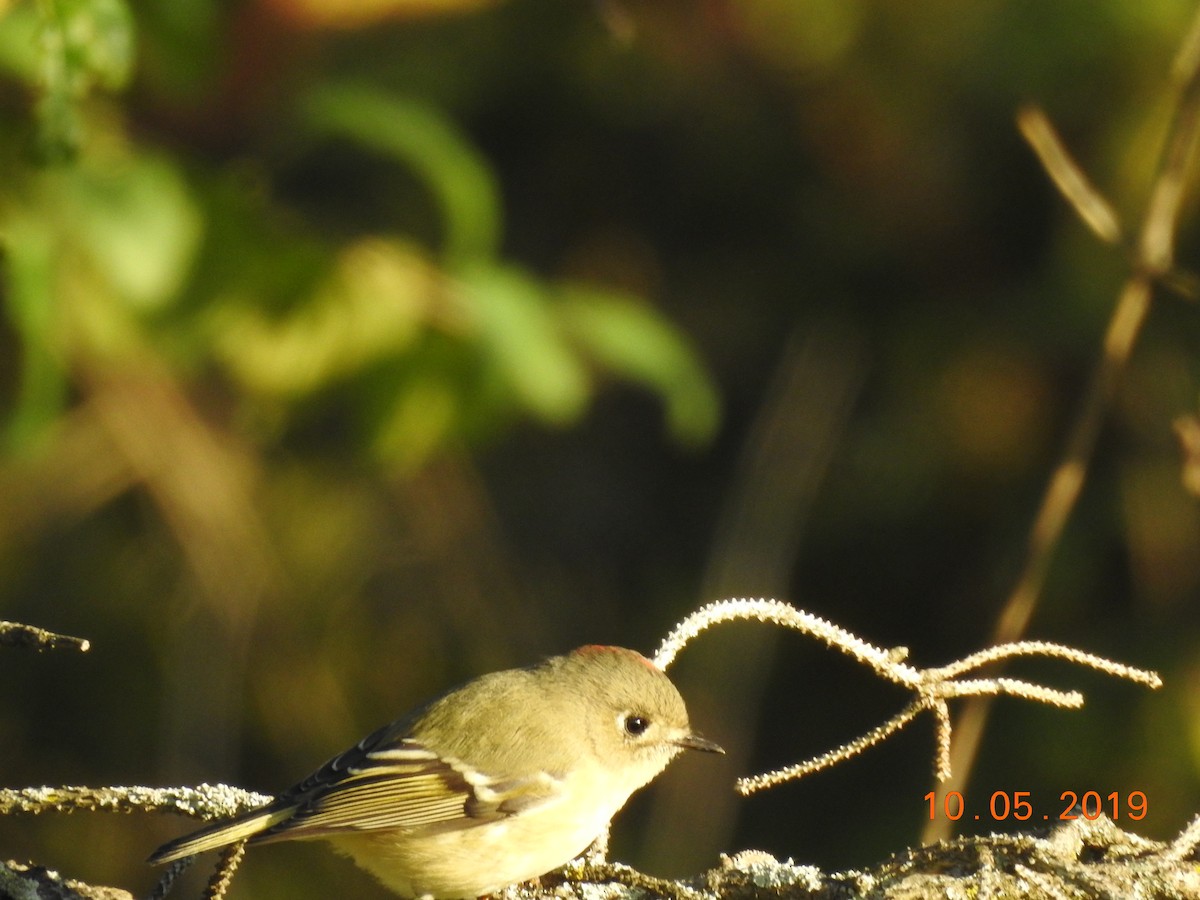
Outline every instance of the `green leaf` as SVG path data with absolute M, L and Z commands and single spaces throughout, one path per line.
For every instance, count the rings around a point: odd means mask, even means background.
M 427 185 L 436 198 L 444 218 L 446 261 L 452 266 L 470 264 L 495 257 L 500 240 L 501 214 L 498 190 L 487 163 L 458 129 L 437 110 L 418 102 L 389 96 L 372 88 L 344 85 L 319 88 L 309 96 L 305 107 L 309 123 L 317 129 L 351 138 L 365 147 L 385 154 L 410 167 Z
M 572 285 L 565 288 L 561 316 L 567 330 L 597 362 L 616 373 L 656 391 L 665 403 L 668 428 L 676 439 L 687 445 L 702 444 L 711 438 L 719 421 L 719 399 L 708 375 L 684 338 L 651 307 L 631 296 L 591 286 Z

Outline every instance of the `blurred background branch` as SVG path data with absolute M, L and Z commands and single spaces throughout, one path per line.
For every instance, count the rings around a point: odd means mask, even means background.
M 1068 521 L 1083 489 L 1102 427 L 1151 306 L 1157 283 L 1173 269 L 1177 227 L 1188 177 L 1193 173 L 1196 146 L 1200 140 L 1200 14 L 1198 10 L 1179 50 L 1172 70 L 1174 107 L 1132 261 L 1132 272 L 1122 287 L 1103 339 L 1102 350 L 1069 432 L 1062 458 L 1052 473 L 1028 539 L 1026 559 L 1017 582 L 1001 612 L 992 638 L 996 645 L 1017 640 L 1026 632 Z M 1022 115 L 1023 130 L 1049 174 L 1083 220 L 1106 241 L 1117 241 L 1121 231 L 1107 203 L 1092 191 L 1043 120 L 1032 113 Z M 946 790 L 963 790 L 969 781 L 993 698 L 973 698 L 962 714 L 950 762 L 954 773 Z M 946 838 L 952 831 L 950 820 L 932 821 L 924 833 L 926 842 Z

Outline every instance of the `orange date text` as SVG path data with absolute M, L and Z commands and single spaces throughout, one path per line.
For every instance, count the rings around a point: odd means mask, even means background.
M 1114 821 L 1124 817 L 1136 821 L 1146 817 L 1148 806 L 1147 796 L 1143 791 L 1137 790 L 1123 794 L 1117 790 L 1106 794 L 1091 790 L 1080 793 L 1072 790 L 1063 791 L 1053 809 L 1040 815 L 1035 811 L 1030 791 L 1002 791 L 993 791 L 983 809 L 972 811 L 960 791 L 950 791 L 940 796 L 934 791 L 930 791 L 922 798 L 928 803 L 928 814 L 931 821 L 939 815 L 954 821 L 962 819 L 1001 821 L 1012 819 L 1017 820 L 1066 821 L 1078 819 L 1095 820 L 1105 813 Z

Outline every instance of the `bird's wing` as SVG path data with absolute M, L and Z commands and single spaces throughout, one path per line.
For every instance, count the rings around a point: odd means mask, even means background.
M 330 762 L 278 800 L 292 807 L 291 816 L 277 821 L 250 839 L 257 842 L 316 837 L 351 831 L 423 828 L 450 829 L 464 828 L 514 815 L 553 801 L 561 795 L 560 779 L 545 771 L 503 780 L 432 751 L 410 737 L 397 737 L 385 728 Z
M 155 865 L 241 841 L 261 842 L 322 837 L 352 831 L 401 828 L 450 830 L 465 828 L 517 814 L 554 801 L 561 796 L 560 778 L 545 772 L 501 779 L 441 756 L 406 735 L 407 722 L 397 722 L 378 730 L 260 809 L 210 825 L 163 845 L 149 859 Z

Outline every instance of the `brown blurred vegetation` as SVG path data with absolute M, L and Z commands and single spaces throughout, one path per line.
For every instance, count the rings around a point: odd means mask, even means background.
M 0 777 L 6 785 L 225 782 L 278 791 L 368 730 L 462 678 L 594 640 L 650 649 L 680 615 L 717 596 L 772 593 L 932 666 L 982 645 L 1019 567 L 1024 540 L 1126 270 L 1119 256 L 1092 239 L 1054 192 L 1012 124 L 1019 103 L 1041 103 L 1087 171 L 1123 213 L 1141 209 L 1169 110 L 1168 65 L 1195 6 L 1180 0 L 933 0 L 699 0 L 645 4 L 615 0 L 340 0 L 31 0 L 0 5 L 0 616 L 90 638 L 86 656 L 0 654 Z M 1084 495 L 1058 551 L 1031 633 L 1162 671 L 1168 686 L 1156 695 L 1056 667 L 1049 675 L 1087 692 L 1080 713 L 998 704 L 967 799 L 1030 790 L 1038 814 L 1056 815 L 1062 790 L 1145 791 L 1150 813 L 1137 830 L 1164 838 L 1200 809 L 1200 514 L 1172 422 L 1198 410 L 1200 329 L 1194 302 L 1158 300 L 1110 413 Z M 699 727 L 733 751 L 727 761 L 684 760 L 617 822 L 616 856 L 666 876 L 710 866 L 716 853 L 752 846 L 826 866 L 864 864 L 917 838 L 929 789 L 928 734 L 915 733 L 808 782 L 736 802 L 732 777 L 829 748 L 895 712 L 901 699 L 846 663 L 794 638 L 739 625 L 700 640 L 675 669 Z M 183 822 L 74 817 L 0 822 L 0 851 L 141 893 L 153 879 L 140 860 Z M 357 874 L 322 849 L 296 846 L 253 852 L 235 883 L 235 897 L 331 896 Z M 1198 246 L 1189 206 L 1177 256 L 1192 269 Z

